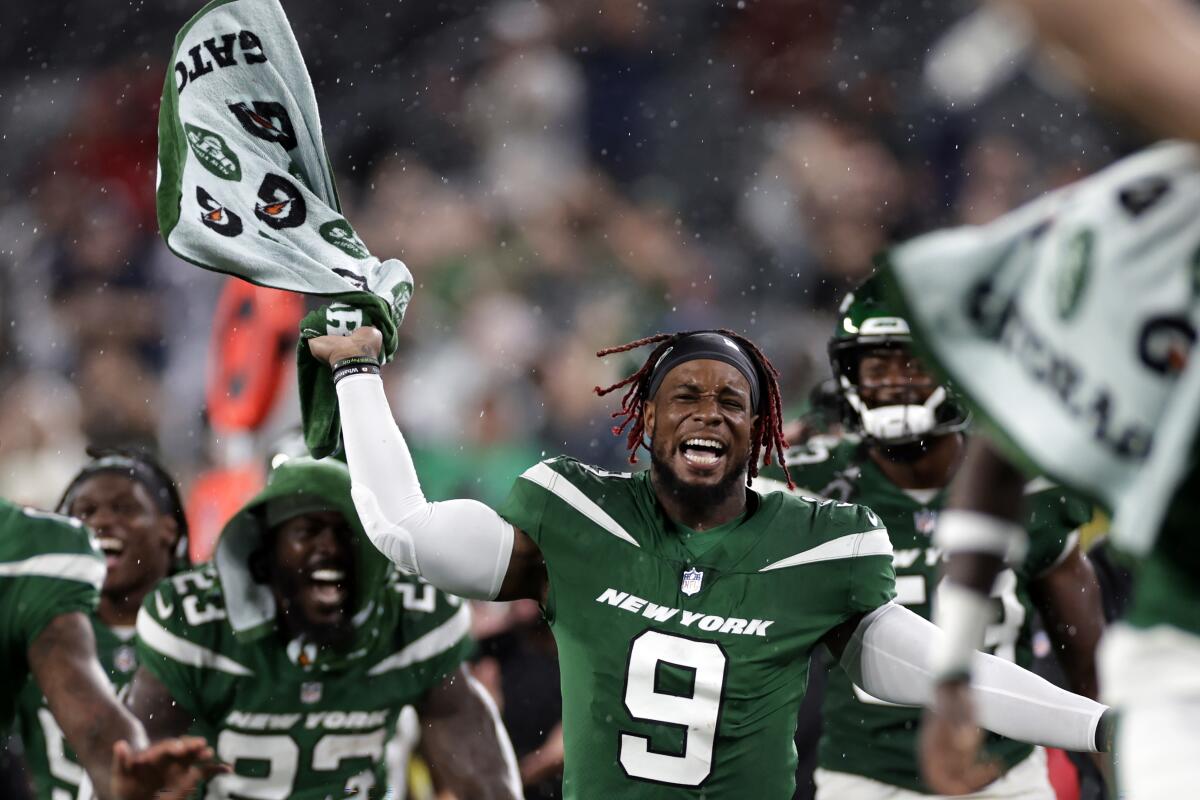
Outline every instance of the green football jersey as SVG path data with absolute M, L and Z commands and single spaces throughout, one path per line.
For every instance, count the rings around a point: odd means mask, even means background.
M 18 724 L 24 747 L 26 764 L 33 781 L 38 800 L 75 800 L 85 773 L 71 748 L 66 745 L 63 734 L 48 707 L 39 687 L 30 680 L 20 694 L 18 709 Z M 92 615 L 91 620 L 99 660 L 115 690 L 122 692 L 132 678 L 137 666 L 137 659 L 133 628 L 115 629 L 109 627 Z
M 946 502 L 946 490 L 908 492 L 896 486 L 868 456 L 856 438 L 838 440 L 818 439 L 805 448 L 795 448 L 787 453 L 788 470 L 801 492 L 869 506 L 885 523 L 893 544 L 898 602 L 930 619 L 942 554 L 931 542 L 937 515 Z M 920 708 L 897 706 L 875 698 L 854 685 L 844 671 L 834 665 L 830 670 L 822 712 L 823 725 L 817 764 L 824 769 L 855 774 L 914 792 L 930 792 L 920 779 L 916 755 Z M 1022 564 L 999 574 L 993 596 L 995 616 L 986 633 L 985 650 L 1027 668 L 1031 666 L 1034 609 L 1028 583 L 1053 567 L 1075 547 L 1078 527 L 1089 520 L 1093 511 L 1087 502 L 1043 481 L 1036 481 L 1028 489 L 1030 548 Z M 1009 768 L 1029 756 L 1033 749 L 1027 744 L 989 734 L 986 749 Z
M 100 589 L 107 571 L 103 557 L 87 529 L 78 522 L 59 515 L 25 508 L 0 500 L 0 683 L 7 688 L 0 696 L 0 729 L 12 724 L 19 693 L 29 677 L 27 649 L 49 622 L 59 615 L 74 612 L 91 613 L 98 605 Z
M 669 522 L 659 505 L 647 474 L 606 473 L 563 457 L 536 464 L 517 480 L 501 514 L 538 543 L 550 578 L 545 610 L 559 650 L 565 747 L 564 798 L 791 798 L 797 757 L 793 743 L 799 704 L 806 688 L 810 653 L 831 628 L 890 601 L 894 595 L 891 546 L 881 521 L 867 508 L 829 501 L 810 501 L 783 493 L 752 494 L 748 514 L 715 530 L 697 533 Z
M 215 778 L 206 788 L 205 800 L 323 800 L 346 797 L 383 798 L 386 788 L 383 752 L 402 706 L 419 702 L 428 690 L 457 668 L 469 651 L 469 609 L 462 601 L 418 580 L 389 571 L 387 586 L 355 621 L 356 626 L 380 626 L 381 634 L 335 669 L 316 670 L 299 648 L 274 634 L 246 643 L 236 638 L 228 621 L 222 587 L 211 565 L 171 576 L 146 598 L 137 621 L 138 655 L 141 664 L 164 684 L 181 707 L 195 717 L 194 734 L 204 736 L 235 773 Z

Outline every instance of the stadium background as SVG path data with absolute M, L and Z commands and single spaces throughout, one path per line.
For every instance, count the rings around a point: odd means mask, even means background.
M 1010 54 L 997 49 L 998 27 L 971 2 L 794 0 L 573 0 L 292 2 L 284 2 L 313 80 L 346 214 L 375 256 L 403 258 L 418 281 L 396 367 L 384 373 L 429 496 L 500 500 L 517 473 L 545 453 L 565 452 L 610 468 L 624 463 L 619 442 L 608 434 L 610 403 L 591 394 L 625 365 L 593 358 L 595 349 L 662 330 L 731 326 L 756 339 L 783 372 L 785 402 L 798 414 L 809 388 L 829 373 L 824 353 L 839 297 L 869 271 L 871 254 L 894 239 L 938 225 L 985 221 L 1022 200 L 1102 166 L 1135 143 L 1118 140 L 1109 121 L 1012 37 Z M 213 428 L 205 406 L 215 308 L 225 279 L 174 259 L 157 236 L 153 203 L 157 104 L 174 33 L 200 6 L 199 1 L 15 0 L 0 37 L 0 496 L 51 506 L 90 445 L 138 444 L 157 450 L 189 490 L 215 467 L 256 466 L 288 441 L 299 414 L 289 379 L 268 421 L 251 436 Z M 554 679 L 552 653 L 530 607 L 478 613 L 479 635 L 503 632 L 482 668 L 506 694 L 529 698 L 527 711 L 507 709 L 518 749 L 546 734 L 546 681 Z

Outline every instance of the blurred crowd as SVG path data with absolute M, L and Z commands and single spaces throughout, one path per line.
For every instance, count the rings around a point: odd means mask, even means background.
M 940 225 L 986 221 L 1023 200 L 1102 166 L 1130 146 L 1031 52 L 1022 25 L 964 0 L 937 3 L 906 0 L 450 0 L 438 2 L 284 0 L 315 87 L 346 214 L 374 255 L 404 259 L 417 281 L 398 360 L 385 376 L 429 497 L 472 496 L 496 503 L 520 471 L 544 455 L 565 452 L 609 468 L 624 464 L 620 442 L 609 434 L 611 403 L 591 391 L 624 375 L 633 361 L 594 358 L 596 349 L 666 330 L 731 327 L 755 339 L 783 373 L 784 396 L 794 416 L 828 370 L 825 349 L 839 298 L 871 270 L 872 256 L 893 240 Z M 186 485 L 228 452 L 207 419 L 204 401 L 214 310 L 224 279 L 176 259 L 157 237 L 154 208 L 157 103 L 174 34 L 201 3 L 72 1 L 64 6 L 21 1 L 0 29 L 0 470 L 0 496 L 47 507 L 84 458 L 84 445 L 142 445 L 158 451 Z M 490 648 L 482 666 L 499 694 L 520 698 L 534 691 L 495 666 L 506 658 L 535 665 L 554 655 L 531 609 L 477 615 Z M 289 391 L 252 446 L 262 455 L 298 420 L 295 400 Z M 553 734 L 539 721 L 528 724 L 530 741 Z

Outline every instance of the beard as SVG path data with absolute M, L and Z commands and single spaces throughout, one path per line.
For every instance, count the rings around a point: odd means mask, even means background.
M 746 492 L 745 474 L 749 464 L 749 458 L 739 466 L 731 463 L 729 469 L 715 486 L 692 484 L 681 479 L 671 468 L 667 460 L 659 455 L 656 449 L 651 448 L 651 470 L 657 484 L 661 489 L 701 515 L 722 505 L 736 492 Z

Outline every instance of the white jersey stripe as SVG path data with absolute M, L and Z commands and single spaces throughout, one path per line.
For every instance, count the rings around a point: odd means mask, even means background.
M 157 652 L 180 663 L 193 667 L 214 669 L 238 676 L 249 676 L 254 674 L 252 670 L 237 662 L 212 650 L 188 641 L 168 631 L 143 608 L 139 611 L 136 626 L 137 634 L 140 640 Z
M 634 537 L 570 481 L 544 463 L 537 463 L 520 476 L 541 486 L 557 496 L 582 514 L 613 535 L 639 548 L 640 546 Z
M 892 555 L 893 551 L 889 536 L 883 527 L 869 531 L 843 536 L 763 567 L 759 572 L 763 572 L 817 562 L 874 555 Z
M 380 661 L 368 671 L 368 675 L 374 676 L 432 658 L 455 646 L 470 630 L 470 610 L 464 603 L 451 618 L 390 656 Z
M 43 554 L 19 561 L 0 563 L 0 577 L 13 577 L 36 576 L 78 581 L 90 584 L 99 590 L 104 582 L 106 572 L 105 561 L 98 557 L 79 554 Z

